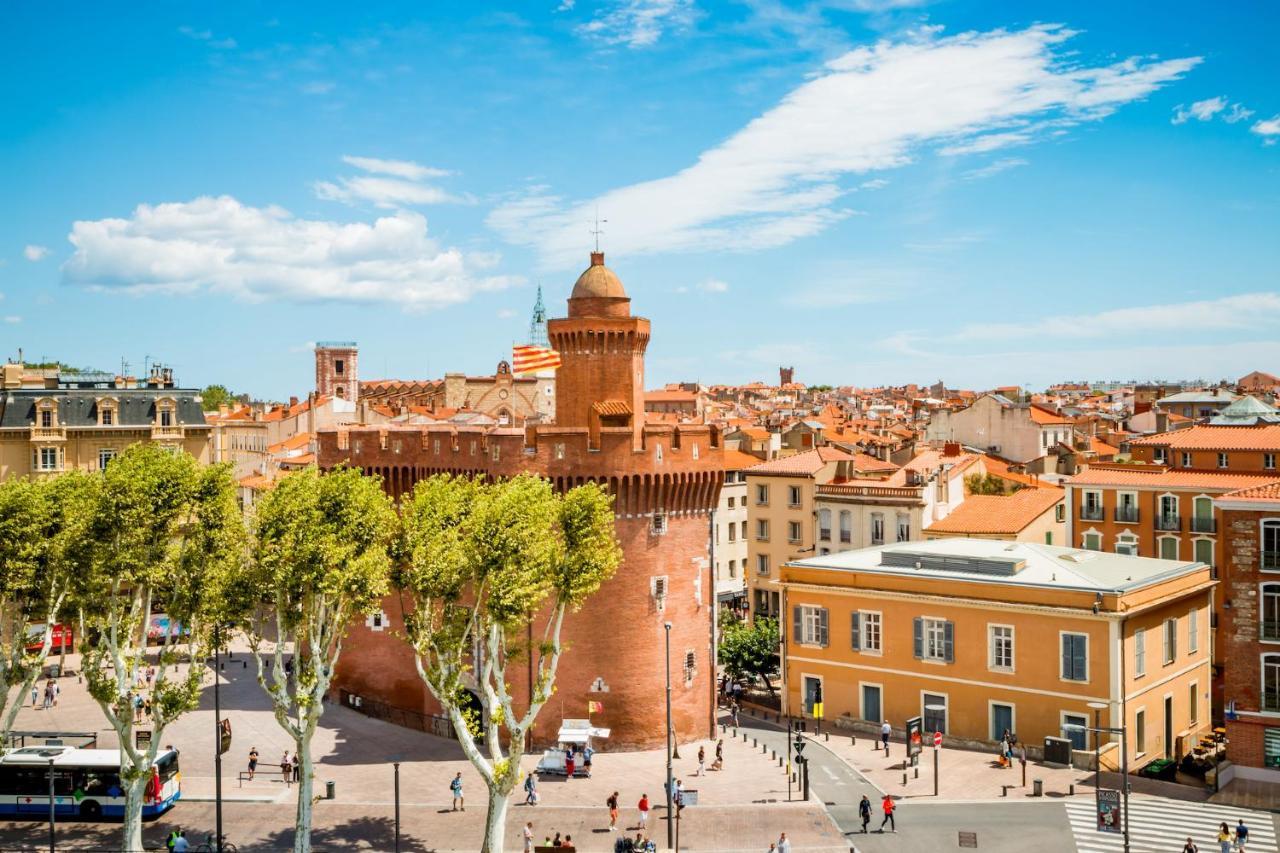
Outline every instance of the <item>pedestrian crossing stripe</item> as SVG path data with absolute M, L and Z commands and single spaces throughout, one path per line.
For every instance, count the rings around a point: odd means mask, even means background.
M 1129 805 L 1130 850 L 1134 853 L 1165 853 L 1179 849 L 1187 837 L 1191 837 L 1202 852 L 1216 851 L 1219 825 L 1224 822 L 1233 830 L 1242 817 L 1249 830 L 1248 853 L 1277 850 L 1277 838 L 1271 813 L 1204 803 L 1130 796 Z M 1113 853 L 1124 850 L 1122 833 L 1098 832 L 1096 805 L 1092 798 L 1077 797 L 1066 801 L 1065 806 L 1078 853 Z

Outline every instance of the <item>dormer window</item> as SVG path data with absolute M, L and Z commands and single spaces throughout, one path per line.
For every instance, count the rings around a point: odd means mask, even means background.
M 110 426 L 114 424 L 114 410 L 109 408 L 108 408 L 101 411 L 101 425 L 106 426 Z
M 177 422 L 176 413 L 176 401 L 171 398 L 162 398 L 156 401 L 156 418 L 155 423 L 158 428 L 168 428 L 176 426 Z
M 101 398 L 97 400 L 98 425 L 103 426 L 115 426 L 118 422 L 118 401 L 111 398 Z
M 164 427 L 173 426 L 173 414 L 171 409 L 165 408 L 160 410 L 160 425 Z
M 52 409 L 48 408 L 44 408 L 39 412 L 40 422 L 40 426 L 43 428 L 51 428 L 54 423 L 54 413 Z

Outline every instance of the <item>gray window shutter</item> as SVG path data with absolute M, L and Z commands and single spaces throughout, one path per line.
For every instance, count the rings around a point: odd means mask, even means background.
M 803 642 L 802 627 L 802 612 L 800 606 L 796 605 L 793 608 L 793 632 L 792 641 L 797 644 Z
M 944 649 L 946 662 L 950 663 L 954 661 L 954 623 L 948 621 L 944 623 Z
M 851 648 L 856 651 L 860 649 L 860 613 L 854 611 L 851 616 Z
M 819 635 L 818 639 L 819 645 L 824 647 L 828 646 L 828 611 L 825 607 L 818 610 L 819 616 Z
M 1086 672 L 1085 653 L 1086 644 L 1083 636 L 1077 636 L 1073 638 L 1073 672 L 1072 677 L 1079 680 L 1084 680 Z
M 913 619 L 913 629 L 914 641 L 913 643 L 914 657 L 918 659 L 923 659 L 923 620 L 920 616 Z
M 1062 653 L 1061 676 L 1065 679 L 1072 679 L 1072 637 L 1069 635 L 1062 635 Z

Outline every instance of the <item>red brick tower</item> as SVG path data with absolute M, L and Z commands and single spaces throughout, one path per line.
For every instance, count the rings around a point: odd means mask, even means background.
M 357 356 L 358 352 L 356 342 L 318 342 L 314 348 L 316 373 L 315 392 L 318 396 L 331 396 L 355 402 L 359 395 Z
M 644 356 L 650 332 L 649 320 L 631 316 L 630 303 L 622 284 L 597 251 L 568 299 L 568 318 L 549 320 L 548 335 L 564 362 L 558 373 L 556 422 L 519 429 L 418 425 L 336 428 L 318 435 L 320 465 L 329 467 L 345 461 L 382 476 L 387 489 L 396 496 L 406 493 L 419 478 L 442 472 L 479 474 L 497 478 L 528 471 L 548 477 L 561 491 L 592 480 L 605 486 L 615 498 L 616 528 L 625 558 L 618 572 L 582 610 L 566 617 L 562 638 L 568 648 L 560 664 L 555 695 L 541 714 L 533 738 L 542 744 L 553 739 L 561 718 L 586 718 L 588 701 L 602 702 L 605 710 L 590 719 L 613 732 L 604 748 L 651 747 L 664 742 L 665 622 L 670 622 L 672 701 L 676 734 L 683 740 L 706 737 L 713 726 L 714 700 L 711 625 L 715 615 L 714 584 L 708 560 L 709 512 L 715 508 L 724 471 L 719 431 L 702 424 L 644 423 Z M 363 709 L 413 723 L 438 710 L 413 670 L 407 644 L 389 634 L 403 624 L 398 596 L 386 600 L 383 619 L 352 627 L 335 682 L 340 699 L 350 705 L 357 696 Z M 516 698 L 528 696 L 527 676 L 518 666 L 508 673 Z

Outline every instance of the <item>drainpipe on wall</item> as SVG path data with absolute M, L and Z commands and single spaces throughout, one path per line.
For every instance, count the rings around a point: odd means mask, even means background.
M 717 621 L 719 605 L 716 587 L 717 577 L 715 558 L 716 531 L 715 524 L 716 510 L 713 508 L 709 513 L 709 575 L 710 605 L 709 609 L 710 629 L 710 693 L 709 736 L 712 741 L 716 739 L 718 684 L 718 652 Z

